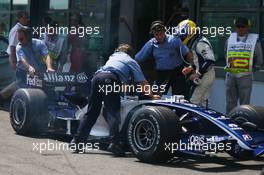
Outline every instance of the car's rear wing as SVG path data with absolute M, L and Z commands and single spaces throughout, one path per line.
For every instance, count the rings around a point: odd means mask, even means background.
M 33 75 L 33 76 L 28 74 L 27 77 L 27 82 L 26 80 L 27 85 L 35 87 L 43 87 L 43 85 L 65 86 L 72 85 L 78 85 L 86 83 L 91 80 L 90 79 L 85 73 L 85 72 L 78 73 L 60 72 L 46 72 L 41 74 Z

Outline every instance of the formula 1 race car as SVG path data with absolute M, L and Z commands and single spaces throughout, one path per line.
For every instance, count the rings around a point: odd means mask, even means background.
M 141 161 L 151 163 L 168 161 L 178 152 L 202 155 L 209 153 L 226 152 L 237 158 L 250 159 L 261 156 L 264 152 L 264 108 L 250 105 L 243 105 L 236 108 L 227 116 L 216 111 L 208 108 L 189 103 L 181 96 L 171 96 L 163 97 L 159 100 L 140 99 L 134 96 L 123 96 L 121 104 L 121 112 L 120 132 L 124 136 L 123 141 L 126 147 Z M 61 73 L 44 73 L 44 78 L 35 77 L 27 80 L 28 84 L 32 86 L 41 86 L 48 84 L 49 88 L 26 88 L 18 89 L 15 93 L 12 99 L 10 109 L 10 119 L 13 129 L 19 134 L 28 134 L 38 132 L 61 132 L 68 135 L 72 135 L 76 132 L 80 119 L 84 116 L 87 109 L 87 99 L 74 93 L 68 93 L 55 91 L 51 86 L 54 85 L 58 86 L 62 83 L 70 84 L 74 82 L 77 85 L 89 81 L 85 74 L 72 75 Z M 107 123 L 107 119 L 103 115 L 104 111 L 102 110 L 101 114 L 92 130 L 90 135 L 94 138 L 107 138 L 109 135 L 109 127 Z

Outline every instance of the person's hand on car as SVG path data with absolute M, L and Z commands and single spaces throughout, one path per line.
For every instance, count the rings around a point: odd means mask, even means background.
M 152 98 L 153 100 L 157 100 L 161 99 L 160 95 L 153 95 Z
M 46 72 L 54 72 L 56 71 L 52 68 L 47 68 Z
M 30 65 L 28 65 L 28 71 L 30 75 L 34 75 L 35 73 L 35 68 Z

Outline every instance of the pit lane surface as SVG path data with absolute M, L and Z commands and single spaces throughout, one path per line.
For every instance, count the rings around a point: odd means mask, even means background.
M 47 150 L 40 153 L 40 150 L 36 148 L 38 144 L 43 143 L 66 143 L 55 140 L 59 138 L 49 137 L 28 137 L 16 135 L 10 125 L 9 120 L 9 114 L 4 111 L 0 111 L 0 174 L 3 175 L 44 175 L 48 174 L 53 175 L 103 175 L 131 175 L 142 174 L 147 175 L 186 174 L 190 175 L 209 174 L 229 174 L 258 175 L 264 166 L 264 159 L 263 157 L 258 160 L 252 161 L 238 161 L 225 154 L 217 154 L 217 156 L 209 157 L 186 156 L 179 158 L 175 158 L 173 162 L 164 164 L 152 165 L 139 162 L 137 159 L 130 154 L 124 158 L 115 158 L 109 152 L 95 150 L 86 152 L 85 154 L 72 154 L 68 151 L 56 150 L 54 149 L 49 151 Z

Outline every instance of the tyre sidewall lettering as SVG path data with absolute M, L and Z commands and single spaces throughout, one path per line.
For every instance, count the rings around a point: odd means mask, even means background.
M 131 122 L 129 125 L 128 130 L 128 141 L 134 153 L 134 154 L 138 154 L 142 151 L 155 151 L 158 147 L 160 143 L 161 133 L 160 124 L 159 126 L 158 121 L 154 113 L 153 115 L 150 111 L 146 117 L 144 117 L 145 119 L 150 121 L 153 125 L 154 123 L 155 131 L 156 129 L 155 141 L 154 145 L 149 149 L 147 150 L 143 150 L 137 147 L 134 140 L 135 134 L 135 127 L 142 118 L 139 117 L 140 113 L 140 112 L 134 116 L 132 117 Z

